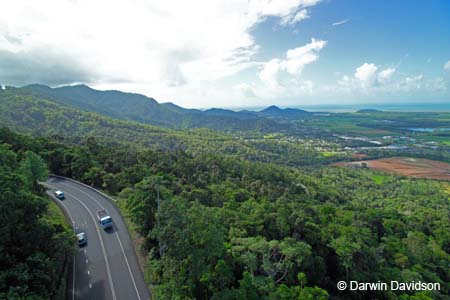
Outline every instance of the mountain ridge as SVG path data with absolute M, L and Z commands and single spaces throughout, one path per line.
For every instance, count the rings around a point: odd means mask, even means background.
M 168 128 L 176 129 L 199 128 L 205 128 L 222 131 L 250 131 L 255 130 L 270 131 L 279 129 L 281 125 L 265 116 L 251 113 L 241 113 L 223 109 L 216 109 L 205 111 L 194 109 L 187 109 L 170 102 L 168 103 L 159 103 L 153 98 L 144 95 L 113 90 L 102 91 L 94 89 L 85 85 L 65 86 L 54 88 L 38 84 L 33 84 L 16 89 L 59 104 L 66 105 L 85 111 L 97 113 L 120 120 L 134 121 L 146 124 Z
M 282 125 L 274 121 L 273 117 L 297 117 L 308 112 L 302 110 L 286 108 L 282 109 L 272 106 L 260 111 L 236 111 L 220 108 L 212 108 L 207 110 L 191 109 L 184 108 L 171 102 L 160 103 L 153 98 L 141 94 L 124 92 L 115 90 L 107 90 L 103 91 L 94 89 L 86 85 L 63 86 L 54 88 L 39 84 L 33 84 L 18 88 L 30 93 L 57 103 L 71 106 L 82 110 L 101 114 L 118 119 L 136 121 L 141 123 L 177 129 L 190 128 L 199 128 L 204 127 L 209 129 L 230 131 L 241 130 L 258 130 L 269 131 L 274 128 L 279 129 Z

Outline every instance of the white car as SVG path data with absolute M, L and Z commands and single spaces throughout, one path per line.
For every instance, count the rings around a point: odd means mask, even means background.
M 58 190 L 54 192 L 55 197 L 61 200 L 65 199 L 64 193 L 62 191 Z
M 81 246 L 86 244 L 87 242 L 87 237 L 85 233 L 83 232 L 76 234 L 77 237 L 78 245 Z

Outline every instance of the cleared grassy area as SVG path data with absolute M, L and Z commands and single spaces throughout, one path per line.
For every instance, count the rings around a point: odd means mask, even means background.
M 47 219 L 56 224 L 61 224 L 65 229 L 72 230 L 71 224 L 70 224 L 69 220 L 67 220 L 64 214 L 58 206 L 57 204 L 50 200 L 47 209 Z
M 321 155 L 325 157 L 330 157 L 341 156 L 345 156 L 346 153 L 345 152 L 329 151 L 323 151 L 325 152 L 321 152 Z
M 387 176 L 380 174 L 370 174 L 370 178 L 377 184 L 383 184 L 387 178 Z

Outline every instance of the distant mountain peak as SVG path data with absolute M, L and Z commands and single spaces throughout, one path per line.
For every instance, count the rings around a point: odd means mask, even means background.
M 67 87 L 73 87 L 77 88 L 76 87 L 80 88 L 84 88 L 92 90 L 94 88 L 92 88 L 85 84 L 75 84 L 77 85 L 72 85 Z
M 281 112 L 282 110 L 281 108 L 275 105 L 272 105 L 260 111 L 261 112 L 266 113 Z
M 287 108 L 283 109 L 275 105 L 272 105 L 260 111 L 259 113 L 265 115 L 285 116 L 295 116 L 303 114 L 307 114 L 308 112 L 304 110 L 292 108 Z
M 22 87 L 25 88 L 43 88 L 50 89 L 50 87 L 46 85 L 42 84 L 34 83 L 36 84 L 30 84 Z
M 22 89 L 32 93 L 36 96 L 50 100 L 56 103 L 87 111 L 105 115 L 112 118 L 143 123 L 172 128 L 199 128 L 204 127 L 212 129 L 227 130 L 250 130 L 266 128 L 273 128 L 279 126 L 272 120 L 266 119 L 264 115 L 259 115 L 255 112 L 251 113 L 239 112 L 225 109 L 215 108 L 205 111 L 194 109 L 187 109 L 172 103 L 168 103 L 160 104 L 154 99 L 144 95 L 135 93 L 124 92 L 116 90 L 97 90 L 83 84 L 68 86 L 63 86 L 54 88 L 43 85 L 28 85 Z

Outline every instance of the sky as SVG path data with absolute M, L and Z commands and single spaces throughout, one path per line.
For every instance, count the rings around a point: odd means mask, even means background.
M 301 107 L 306 105 L 343 104 L 421 103 L 450 102 L 450 1 L 442 0 L 195 0 L 188 1 L 176 0 L 10 0 L 2 3 L 0 11 L 0 84 L 17 86 L 38 83 L 55 87 L 64 85 L 85 84 L 100 90 L 112 89 L 145 94 L 161 102 L 171 102 L 191 108 L 224 107 L 259 107 L 270 105 Z

